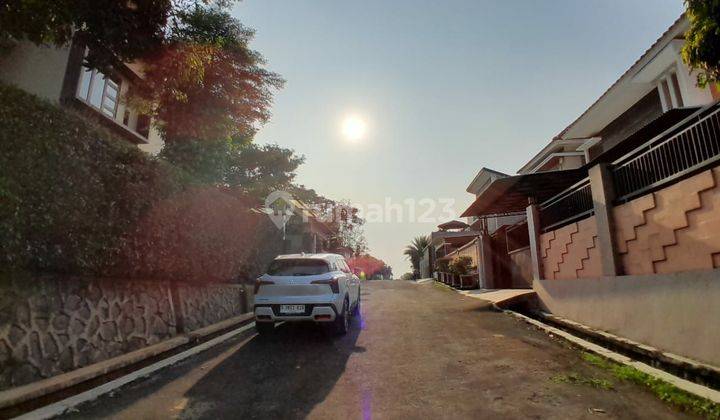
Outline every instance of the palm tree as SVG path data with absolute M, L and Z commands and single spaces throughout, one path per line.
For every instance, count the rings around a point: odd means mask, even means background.
M 414 238 L 410 244 L 405 249 L 403 253 L 410 260 L 412 267 L 414 271 L 419 271 L 419 267 L 422 256 L 425 249 L 430 243 L 430 237 L 423 235 Z

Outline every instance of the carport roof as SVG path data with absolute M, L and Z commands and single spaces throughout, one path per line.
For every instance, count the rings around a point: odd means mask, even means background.
M 498 215 L 506 215 L 524 212 L 528 205 L 529 199 L 534 199 L 536 203 L 541 203 L 561 192 L 587 176 L 587 168 L 577 168 L 579 169 L 533 173 L 495 179 L 476 199 L 463 213 L 460 217 L 488 217 Z

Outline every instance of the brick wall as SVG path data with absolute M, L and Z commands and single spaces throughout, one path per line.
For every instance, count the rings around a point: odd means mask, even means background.
M 613 209 L 616 228 L 615 239 L 619 252 L 623 269 L 625 274 L 639 274 L 668 273 L 692 270 L 720 268 L 720 190 L 720 167 L 705 171 L 665 188 L 618 206 Z
M 540 238 L 540 243 L 543 274 L 543 279 L 570 279 L 601 276 L 600 256 L 597 244 L 597 228 L 594 215 L 593 216 L 549 232 L 543 233 Z

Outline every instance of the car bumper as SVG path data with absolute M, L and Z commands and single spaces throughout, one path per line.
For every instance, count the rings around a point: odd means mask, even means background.
M 336 319 L 338 311 L 338 305 L 342 303 L 342 299 L 334 296 L 332 300 L 315 298 L 314 299 L 307 296 L 298 296 L 300 297 L 272 298 L 256 298 L 256 303 L 254 307 L 255 318 L 257 322 L 275 322 L 284 321 L 289 322 L 302 321 L 325 322 L 332 322 Z M 305 305 L 306 311 L 300 314 L 284 314 L 280 312 L 280 306 L 285 304 L 300 304 Z

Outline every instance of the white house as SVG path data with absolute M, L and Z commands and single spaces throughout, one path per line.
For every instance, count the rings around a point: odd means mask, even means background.
M 142 81 L 141 66 L 136 64 L 119 64 L 110 75 L 85 67 L 82 62 L 86 52 L 85 47 L 74 40 L 70 46 L 61 48 L 37 46 L 29 42 L 19 42 L 5 55 L 0 56 L 0 82 L 16 86 L 28 92 L 61 105 L 75 108 L 107 127 L 126 140 L 137 145 L 140 149 L 155 155 L 161 150 L 163 142 L 159 134 L 152 124 L 150 118 L 129 107 L 124 99 L 130 85 Z

